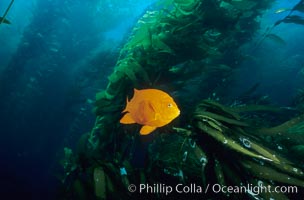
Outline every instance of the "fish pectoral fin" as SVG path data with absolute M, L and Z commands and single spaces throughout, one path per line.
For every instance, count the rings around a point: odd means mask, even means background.
M 142 127 L 140 131 L 140 134 L 143 135 L 147 135 L 154 131 L 157 127 L 149 126 L 146 125 Z
M 156 108 L 155 107 L 151 102 L 147 102 L 148 105 L 150 109 L 154 112 L 156 112 Z
M 125 124 L 131 124 L 136 123 L 132 117 L 130 113 L 126 113 L 120 120 L 120 123 Z

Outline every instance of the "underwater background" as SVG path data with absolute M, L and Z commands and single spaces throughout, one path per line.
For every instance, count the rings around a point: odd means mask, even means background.
M 1 17 L 0 32 L 0 121 L 1 144 L 0 187 L 1 199 L 142 199 L 142 194 L 131 194 L 123 187 L 129 183 L 159 183 L 170 184 L 195 182 L 205 187 L 206 182 L 235 185 L 247 182 L 252 183 L 262 177 L 271 185 L 296 185 L 300 188 L 298 194 L 288 194 L 268 199 L 298 199 L 303 194 L 304 180 L 303 171 L 304 135 L 304 44 L 304 2 L 297 0 L 286 1 L 258 0 L 184 0 L 34 0 L 22 1 L 0 0 L 0 17 L 6 13 L 5 20 Z M 171 124 L 158 130 L 147 136 L 139 136 L 138 125 L 125 125 L 119 123 L 127 96 L 131 99 L 134 89 L 156 88 L 163 90 L 172 95 L 181 111 L 181 116 Z M 183 156 L 190 157 L 191 151 L 182 148 L 191 148 L 191 144 L 200 147 L 201 155 L 206 161 L 203 168 L 194 161 L 187 161 Z M 250 196 L 196 194 L 195 199 L 255 199 Z M 110 186 L 104 186 L 107 192 L 99 191 L 97 177 L 101 175 Z M 126 178 L 120 170 L 122 179 L 120 184 L 113 174 L 114 168 L 130 172 Z M 235 164 L 220 155 L 228 148 L 232 159 L 236 159 Z M 238 174 L 239 182 L 233 182 L 227 174 Z M 256 173 L 266 171 L 282 179 Z M 152 195 L 154 199 L 166 199 L 167 195 Z M 233 146 L 217 145 L 223 139 Z M 251 142 L 249 146 L 244 143 L 244 138 Z M 281 125 L 290 121 L 287 128 Z M 186 198 L 176 195 L 171 198 Z M 164 145 L 169 149 L 160 149 Z M 263 196 L 254 197 L 267 199 Z

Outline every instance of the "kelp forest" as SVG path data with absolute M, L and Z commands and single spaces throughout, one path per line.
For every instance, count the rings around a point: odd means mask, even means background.
M 76 149 L 64 148 L 64 157 L 61 162 L 64 172 L 61 178 L 60 199 L 180 199 L 184 198 L 197 199 L 287 199 L 303 195 L 304 179 L 303 167 L 304 139 L 304 93 L 302 88 L 295 97 L 293 107 L 283 107 L 277 106 L 263 96 L 253 96 L 258 84 L 254 85 L 236 99 L 229 98 L 231 76 L 250 55 L 243 53 L 242 47 L 250 42 L 260 27 L 259 17 L 276 2 L 272 0 L 164 0 L 157 2 L 147 10 L 143 14 L 134 26 L 126 42 L 120 52 L 112 72 L 108 78 L 107 86 L 97 93 L 94 111 L 96 118 L 95 124 L 91 130 L 81 136 Z M 171 95 L 180 109 L 180 116 L 167 125 L 157 129 L 149 135 L 143 136 L 139 134 L 140 126 L 136 124 L 125 125 L 119 122 L 123 114 L 127 97 L 129 101 L 133 95 L 134 88 L 139 90 L 152 88 L 164 91 Z M 234 192 L 215 192 L 211 190 L 211 185 L 232 186 L 266 186 L 273 189 L 279 186 L 297 186 L 297 194 L 278 192 L 238 192 L 233 188 Z M 284 23 L 304 24 L 303 18 L 295 13 L 304 11 L 304 0 L 300 2 L 288 11 L 288 15 L 271 26 L 252 48 L 253 53 L 267 37 L 271 37 L 274 28 Z M 174 190 L 169 195 L 161 188 L 167 186 L 175 187 L 179 183 L 189 191 L 182 194 Z M 142 184 L 151 186 L 150 191 L 138 187 Z M 136 191 L 132 191 L 131 185 L 135 186 Z

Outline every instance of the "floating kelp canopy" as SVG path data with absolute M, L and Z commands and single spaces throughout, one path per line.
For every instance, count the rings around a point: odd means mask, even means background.
M 175 193 L 168 196 L 162 192 L 148 193 L 130 192 L 129 184 L 163 184 L 175 186 L 180 183 L 185 185 L 196 184 L 204 188 L 211 184 L 242 186 L 248 184 L 255 185 L 265 185 L 273 188 L 278 185 L 294 185 L 300 187 L 304 186 L 304 175 L 299 162 L 286 159 L 286 152 L 277 150 L 269 141 L 275 130 L 285 134 L 299 133 L 303 128 L 298 120 L 275 127 L 258 127 L 255 116 L 262 111 L 274 115 L 281 115 L 282 109 L 258 104 L 235 106 L 227 106 L 213 100 L 203 100 L 207 97 L 201 92 L 217 89 L 218 85 L 210 83 L 227 78 L 233 69 L 237 68 L 240 61 L 239 47 L 247 42 L 259 27 L 256 17 L 273 2 L 268 0 L 251 1 L 177 0 L 164 0 L 154 6 L 161 9 L 146 12 L 137 22 L 129 39 L 122 50 L 113 72 L 109 77 L 109 82 L 106 89 L 97 94 L 95 112 L 97 116 L 95 125 L 89 133 L 84 134 L 81 138 L 75 155 L 65 148 L 66 159 L 63 161 L 65 169 L 64 183 L 62 199 L 142 199 L 146 197 L 150 199 L 181 198 L 182 194 Z M 175 98 L 181 107 L 181 119 L 163 128 L 156 130 L 154 134 L 145 137 L 139 136 L 139 125 L 126 126 L 119 123 L 127 96 L 132 97 L 133 88 L 141 89 L 148 88 L 161 89 L 171 94 L 175 94 Z M 216 194 L 211 191 L 205 193 L 183 194 L 189 197 L 216 199 L 230 198 L 235 199 L 271 199 L 289 199 L 284 193 L 226 193 Z M 210 80 L 207 85 L 198 83 L 189 88 L 189 83 L 194 80 Z M 297 151 L 304 151 L 299 146 Z M 194 91 L 195 97 L 189 90 Z

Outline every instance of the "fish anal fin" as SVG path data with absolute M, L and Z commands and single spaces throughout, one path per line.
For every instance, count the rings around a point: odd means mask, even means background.
M 125 124 L 131 124 L 136 123 L 132 117 L 130 113 L 126 113 L 120 120 L 120 123 Z
M 149 126 L 146 125 L 142 127 L 140 131 L 140 134 L 143 135 L 147 135 L 154 131 L 157 127 Z

